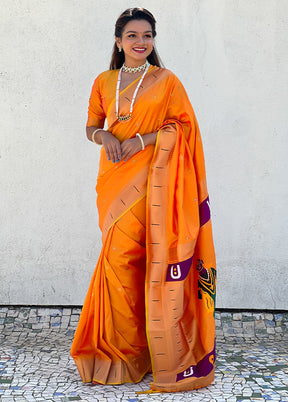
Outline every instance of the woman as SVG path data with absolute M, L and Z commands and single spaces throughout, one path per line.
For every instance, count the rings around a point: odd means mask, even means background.
M 216 271 L 205 170 L 201 139 L 195 115 L 183 86 L 174 74 L 161 67 L 154 45 L 155 32 L 155 19 L 146 9 L 134 8 L 125 11 L 116 21 L 114 49 L 110 69 L 97 77 L 93 86 L 89 106 L 87 129 L 87 139 L 102 146 L 97 184 L 99 219 L 102 235 L 103 247 L 85 301 L 71 351 L 83 381 L 102 384 L 120 384 L 126 382 L 139 382 L 148 371 L 153 371 L 152 390 L 167 392 L 189 390 L 206 386 L 214 380 L 215 341 L 214 314 Z M 109 129 L 103 129 L 105 118 Z

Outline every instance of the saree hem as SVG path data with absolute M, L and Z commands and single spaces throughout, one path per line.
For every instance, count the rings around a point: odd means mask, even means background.
M 125 360 L 119 360 L 116 362 L 102 361 L 96 358 L 88 358 L 86 359 L 74 357 L 74 360 L 80 374 L 83 383 L 85 384 L 95 382 L 105 385 L 119 385 L 127 383 L 139 383 L 147 373 L 151 372 L 151 363 L 149 353 L 145 352 L 135 361 L 130 362 L 129 359 Z M 118 379 L 112 380 L 113 372 Z M 142 368 L 138 367 L 142 364 Z
M 215 370 L 213 369 L 206 377 L 194 379 L 190 382 L 176 383 L 167 384 L 166 382 L 165 384 L 159 383 L 151 383 L 150 386 L 151 386 L 151 390 L 161 392 L 177 392 L 188 391 L 205 387 L 209 385 L 214 382 L 215 376 Z

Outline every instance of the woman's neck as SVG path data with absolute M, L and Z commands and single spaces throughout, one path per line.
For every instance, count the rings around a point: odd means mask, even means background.
M 135 61 L 127 59 L 129 60 L 127 60 L 125 59 L 124 63 L 126 67 L 135 68 L 135 67 L 139 67 L 146 63 L 147 60 L 145 59 L 141 61 L 137 61 L 135 59 Z

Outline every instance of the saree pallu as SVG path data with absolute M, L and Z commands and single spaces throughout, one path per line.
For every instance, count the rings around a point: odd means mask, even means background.
M 147 372 L 152 371 L 153 377 L 152 390 L 166 392 L 190 390 L 206 386 L 213 381 L 215 366 L 215 325 L 214 318 L 216 283 L 216 267 L 211 225 L 209 200 L 206 183 L 204 157 L 199 129 L 193 110 L 183 86 L 174 74 L 167 70 L 151 66 L 138 93 L 133 111 L 133 119 L 124 123 L 117 122 L 113 95 L 118 73 L 114 70 L 103 73 L 95 80 L 90 100 L 88 125 L 102 127 L 106 117 L 109 129 L 121 142 L 136 135 L 157 131 L 157 142 L 134 155 L 126 162 L 113 163 L 108 161 L 102 147 L 96 190 L 98 194 L 99 225 L 102 231 L 103 247 L 89 287 L 71 350 L 71 354 L 84 382 L 94 381 L 103 384 L 117 384 L 140 381 Z M 128 114 L 137 79 L 120 94 L 120 114 Z

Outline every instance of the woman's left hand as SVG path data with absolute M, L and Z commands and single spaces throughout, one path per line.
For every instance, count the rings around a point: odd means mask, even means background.
M 139 138 L 135 137 L 135 138 L 128 139 L 124 141 L 121 145 L 121 149 L 122 159 L 125 162 L 132 156 L 136 153 L 142 150 L 142 146 L 141 142 Z

